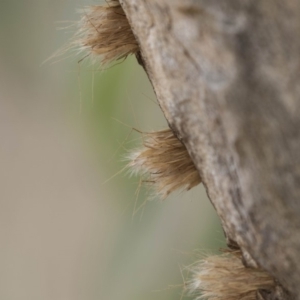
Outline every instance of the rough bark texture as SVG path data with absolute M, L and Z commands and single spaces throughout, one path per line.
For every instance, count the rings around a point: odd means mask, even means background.
M 120 0 L 141 48 L 141 56 L 163 111 L 171 127 L 186 146 L 201 175 L 209 196 L 222 221 L 228 242 L 238 244 L 242 249 L 248 262 L 257 263 L 277 279 L 296 298 L 300 300 L 300 110 L 300 0 L 294 0 L 250 0 Z

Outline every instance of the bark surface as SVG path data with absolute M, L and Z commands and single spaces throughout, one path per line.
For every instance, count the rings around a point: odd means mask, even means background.
M 202 178 L 208 194 L 220 217 L 229 243 L 240 245 L 248 263 L 257 264 L 273 275 L 284 288 L 293 294 L 296 299 L 300 299 L 300 104 L 300 0 L 262 0 L 256 1 L 218 0 L 120 0 L 141 48 L 141 57 L 162 109 L 171 127 L 186 146 Z

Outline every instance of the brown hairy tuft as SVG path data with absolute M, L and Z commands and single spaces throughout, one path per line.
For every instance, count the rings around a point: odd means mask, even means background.
M 128 167 L 135 173 L 141 175 L 145 182 L 153 187 L 156 193 L 164 199 L 172 192 L 179 189 L 183 189 L 188 190 L 201 183 L 201 178 L 185 147 L 174 134 L 170 128 L 164 130 L 153 132 L 143 133 L 143 147 L 134 151 L 129 157 L 130 161 Z
M 79 30 L 76 36 L 75 44 L 80 46 L 80 50 L 88 51 L 88 53 L 94 56 L 100 57 L 103 65 L 119 59 L 125 59 L 128 55 L 137 53 L 139 49 L 137 42 L 134 36 L 125 14 L 118 0 L 108 0 L 106 6 L 99 5 L 95 6 L 91 6 L 84 10 L 84 13 L 79 25 Z
M 221 255 L 217 255 L 209 256 L 200 262 L 194 270 L 194 278 L 190 285 L 190 289 L 193 294 L 198 294 L 199 295 L 197 299 L 222 300 L 256 300 L 257 290 L 271 290 L 275 287 L 275 283 L 271 276 L 264 270 L 257 268 L 248 268 L 243 265 L 242 260 L 242 255 L 240 251 L 229 251 Z

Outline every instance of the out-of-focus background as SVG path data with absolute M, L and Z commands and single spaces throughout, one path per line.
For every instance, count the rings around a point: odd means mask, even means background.
M 188 267 L 204 253 L 213 252 L 224 245 L 223 234 L 218 220 L 202 186 L 191 191 L 173 196 L 164 201 L 156 200 L 146 201 L 148 192 L 143 189 L 137 194 L 139 178 L 129 178 L 126 172 L 118 173 L 125 165 L 126 152 L 140 143 L 140 135 L 132 131 L 132 127 L 145 131 L 163 129 L 166 125 L 146 75 L 133 57 L 122 63 L 101 72 L 99 67 L 88 62 L 77 63 L 85 55 L 75 56 L 75 52 L 68 52 L 61 61 L 61 56 L 42 64 L 53 53 L 67 43 L 76 29 L 71 22 L 80 19 L 76 11 L 86 5 L 99 4 L 99 1 L 75 0 L 1 0 L 0 13 L 0 163 L 0 215 L 0 300 L 147 300 L 190 299 L 180 295 L 188 275 Z

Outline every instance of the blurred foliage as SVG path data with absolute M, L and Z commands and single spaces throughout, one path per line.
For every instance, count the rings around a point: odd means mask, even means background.
M 0 32 L 2 42 L 0 63 L 2 87 L 9 87 L 9 96 L 5 94 L 1 99 L 2 110 L 8 115 L 12 112 L 17 114 L 20 125 L 20 136 L 25 136 L 23 130 L 37 143 L 51 141 L 48 153 L 46 146 L 41 155 L 42 159 L 55 162 L 57 158 L 52 156 L 55 148 L 60 149 L 62 141 L 54 139 L 62 133 L 62 139 L 79 140 L 79 149 L 74 149 L 73 142 L 69 142 L 66 153 L 61 153 L 61 162 L 70 157 L 81 157 L 84 173 L 80 169 L 68 167 L 70 178 L 73 172 L 78 177 L 91 176 L 73 183 L 74 194 L 80 191 L 85 195 L 76 200 L 64 197 L 63 189 L 54 190 L 63 202 L 56 201 L 57 195 L 50 203 L 47 197 L 33 199 L 33 204 L 26 203 L 22 193 L 18 199 L 11 195 L 1 200 L 3 211 L 13 202 L 13 211 L 21 211 L 23 219 L 34 228 L 41 228 L 40 236 L 35 237 L 30 226 L 27 232 L 23 233 L 24 223 L 18 223 L 19 217 L 8 219 L 1 242 L 7 247 L 7 253 L 15 253 L 15 246 L 3 241 L 12 240 L 24 247 L 24 236 L 34 237 L 34 249 L 40 244 L 41 236 L 50 239 L 52 248 L 42 247 L 37 257 L 33 251 L 30 267 L 24 267 L 28 261 L 28 254 L 17 253 L 14 257 L 0 255 L 0 261 L 7 263 L 0 273 L 0 278 L 8 278 L 5 288 L 0 289 L 0 299 L 89 300 L 151 300 L 191 299 L 182 295 L 183 284 L 189 272 L 187 267 L 206 252 L 214 252 L 225 243 L 219 221 L 205 193 L 203 186 L 198 187 L 189 192 L 171 196 L 166 201 L 148 200 L 150 192 L 142 187 L 139 192 L 139 179 L 132 177 L 125 171 L 119 172 L 124 168 L 128 151 L 141 143 L 141 134 L 133 128 L 143 131 L 163 129 L 166 124 L 147 77 L 143 70 L 137 63 L 134 56 L 103 71 L 96 63 L 92 65 L 88 59 L 78 63 L 84 55 L 77 57 L 70 51 L 71 58 L 41 66 L 42 62 L 70 38 L 75 27 L 58 33 L 55 28 L 70 24 L 56 25 L 58 20 L 77 20 L 76 9 L 88 4 L 97 4 L 98 2 L 59 0 L 33 0 L 29 1 L 4 0 L 1 5 Z M 35 188 L 37 180 L 43 180 L 44 185 L 53 188 L 59 169 L 52 175 L 32 174 L 26 170 L 26 177 Z M 76 222 L 87 228 L 77 249 L 71 248 L 67 242 L 76 238 Z M 59 230 L 55 229 L 55 221 L 44 224 L 49 212 L 63 216 Z M 26 289 L 19 291 L 23 298 L 13 297 L 18 291 L 18 275 L 26 284 Z M 65 268 L 63 262 L 67 261 L 72 253 L 78 253 L 70 270 Z M 91 220 L 79 210 L 86 205 L 88 213 L 96 206 L 95 216 Z M 34 209 L 39 221 L 26 217 Z M 35 153 L 37 146 L 29 143 L 28 153 Z M 42 278 L 46 284 L 37 288 L 37 278 Z M 91 199 L 90 188 L 96 196 L 96 204 Z M 13 127 L 16 123 L 5 123 L 4 129 Z M 11 228 L 17 228 L 22 234 L 14 234 Z M 44 227 L 53 229 L 47 236 Z M 21 189 L 16 180 L 14 184 L 15 189 Z M 44 211 L 40 204 L 52 208 Z M 67 232 L 66 236 L 60 237 L 60 232 Z M 59 249 L 57 258 L 53 249 Z M 77 222 L 69 220 L 72 215 Z M 0 174 L 6 176 L 6 169 Z M 65 275 L 60 276 L 58 269 Z M 43 139 L 36 132 L 41 132 Z

